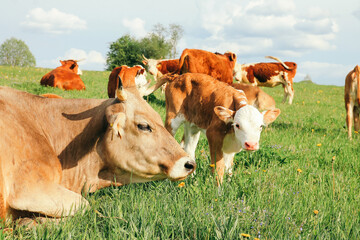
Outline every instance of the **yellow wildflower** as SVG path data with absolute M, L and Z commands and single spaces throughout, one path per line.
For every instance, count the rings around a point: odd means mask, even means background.
M 317 101 L 318 105 L 320 102 L 321 101 Z
M 323 145 L 320 143 L 317 144 L 318 148 L 319 147 Z
M 180 188 L 185 186 L 185 182 L 180 182 L 182 183 L 179 183 L 178 187 L 180 187 Z
M 219 200 L 215 198 L 214 201 L 217 202 Z
M 250 236 L 250 234 L 241 233 L 241 236 L 245 238 L 249 238 Z
M 303 171 L 300 169 L 301 168 L 297 169 L 297 172 L 301 173 Z
M 334 156 L 333 155 L 332 160 L 335 160 L 336 158 L 336 156 Z
M 212 168 L 216 167 L 215 166 L 215 164 L 210 164 L 209 166 Z
M 263 170 L 263 172 L 266 172 L 266 170 Z
M 354 131 L 355 134 L 358 134 L 358 131 Z
M 313 212 L 316 216 L 319 212 L 318 210 L 314 210 Z
M 261 240 L 258 238 L 254 238 L 254 240 Z
M 310 130 L 313 132 L 314 132 L 314 129 Z

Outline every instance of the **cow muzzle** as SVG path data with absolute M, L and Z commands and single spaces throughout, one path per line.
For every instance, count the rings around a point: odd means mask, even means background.
M 248 151 L 255 151 L 259 149 L 259 143 L 257 142 L 252 142 L 248 141 L 244 143 L 245 147 L 244 149 Z
M 169 173 L 169 178 L 173 181 L 177 181 L 185 179 L 188 175 L 192 174 L 196 168 L 196 162 L 189 157 L 183 157 L 176 161 Z

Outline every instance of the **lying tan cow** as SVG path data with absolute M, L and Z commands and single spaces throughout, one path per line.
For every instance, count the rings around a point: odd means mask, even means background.
M 55 87 L 65 90 L 85 90 L 85 85 L 83 81 L 81 79 L 79 75 L 82 73 L 77 64 L 78 61 L 74 60 L 63 60 L 65 61 L 59 60 L 62 65 L 62 66 L 56 68 L 43 76 L 40 82 L 41 85 Z
M 252 151 L 258 149 L 261 130 L 262 126 L 270 123 L 274 121 L 280 113 L 279 109 L 269 110 L 261 113 L 254 107 L 247 104 L 247 100 L 244 93 L 236 89 L 205 74 L 192 73 L 188 73 L 178 76 L 164 76 L 169 82 L 165 91 L 166 99 L 166 115 L 165 126 L 168 131 L 174 135 L 181 124 L 184 123 L 184 136 L 185 140 L 184 149 L 195 160 L 195 151 L 199 138 L 201 129 L 205 131 L 209 144 L 212 164 L 216 164 L 216 169 L 218 177 L 218 185 L 222 182 L 223 176 L 226 169 L 230 174 L 234 155 L 243 149 Z
M 346 122 L 348 130 L 348 136 L 351 140 L 352 136 L 352 126 L 354 123 L 354 127 L 355 131 L 360 131 L 360 121 L 359 117 L 360 107 L 360 68 L 357 64 L 354 69 L 347 74 L 345 81 L 345 98 L 344 96 L 345 102 L 346 114 Z
M 0 220 L 10 217 L 17 218 L 30 213 L 40 214 L 50 217 L 58 217 L 72 215 L 88 202 L 81 195 L 82 190 L 93 192 L 99 189 L 113 185 L 120 186 L 125 184 L 165 179 L 180 180 L 185 178 L 194 171 L 196 165 L 182 149 L 176 141 L 166 130 L 159 115 L 141 97 L 135 87 L 117 91 L 117 98 L 107 99 L 60 99 L 45 98 L 5 87 L 0 87 L 0 132 Z
M 133 86 L 135 85 L 139 91 L 141 95 L 144 95 L 144 93 L 148 87 L 149 83 L 146 79 L 146 71 L 142 66 L 138 65 L 131 67 L 129 67 L 125 65 L 121 66 L 113 69 L 109 76 L 108 87 L 108 94 L 109 98 L 114 98 L 115 96 L 116 89 L 118 88 L 118 80 L 119 76 L 122 79 L 124 87 Z
M 243 83 L 233 83 L 232 85 L 235 89 L 244 91 L 245 94 L 249 105 L 251 105 L 255 107 L 260 111 L 265 110 L 275 109 L 275 101 L 271 96 L 266 93 L 259 87 Z
M 279 59 L 271 56 L 266 56 L 279 62 L 275 63 L 264 63 L 242 64 L 242 65 L 237 63 L 234 69 L 234 75 L 235 79 L 241 82 L 248 83 L 255 86 L 274 87 L 280 84 L 284 87 L 284 96 L 283 101 L 284 103 L 288 97 L 289 104 L 292 104 L 293 99 L 294 95 L 293 83 L 293 79 L 295 76 L 297 68 L 297 64 L 293 62 L 283 62 Z

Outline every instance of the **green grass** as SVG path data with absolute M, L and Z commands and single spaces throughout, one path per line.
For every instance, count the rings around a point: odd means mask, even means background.
M 185 180 L 185 187 L 179 188 L 178 182 L 162 181 L 128 185 L 120 188 L 110 187 L 86 196 L 91 205 L 91 209 L 57 224 L 49 223 L 30 229 L 15 226 L 11 223 L 7 223 L 2 227 L 13 228 L 13 231 L 0 232 L 0 238 L 41 239 L 241 239 L 241 233 L 251 234 L 250 239 L 360 239 L 360 154 L 359 135 L 355 134 L 353 141 L 348 141 L 345 126 L 345 111 L 343 99 L 343 87 L 317 85 L 310 83 L 295 83 L 295 96 L 293 105 L 282 104 L 283 91 L 281 87 L 263 89 L 273 96 L 282 112 L 278 119 L 262 132 L 260 151 L 250 153 L 242 152 L 236 155 L 233 178 L 226 177 L 222 188 L 216 188 L 209 164 L 209 151 L 206 139 L 202 135 L 196 152 L 198 167 L 195 176 Z M 47 93 L 54 93 L 67 98 L 106 98 L 109 72 L 84 71 L 82 78 L 87 88 L 86 91 L 62 91 L 58 89 L 41 87 L 39 83 L 41 78 L 49 69 L 0 67 L 0 84 L 38 94 Z M 164 96 L 159 91 L 148 97 L 149 104 L 164 118 L 165 114 Z M 181 135 L 179 132 L 176 136 L 178 141 Z M 314 210 L 319 210 L 318 215 L 314 214 Z

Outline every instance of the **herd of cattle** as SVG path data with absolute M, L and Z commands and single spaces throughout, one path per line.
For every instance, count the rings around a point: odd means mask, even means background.
M 194 49 L 185 49 L 179 59 L 163 60 L 148 59 L 143 55 L 143 63 L 154 77 L 156 84 L 151 87 L 146 77 L 147 72 L 143 66 L 118 66 L 109 75 L 108 90 L 109 99 L 55 99 L 59 96 L 50 94 L 38 96 L 5 87 L 0 87 L 1 136 L 0 149 L 0 220 L 9 217 L 15 219 L 26 216 L 38 217 L 54 217 L 69 216 L 89 205 L 80 192 L 93 192 L 101 188 L 113 185 L 118 186 L 130 183 L 153 181 L 167 178 L 174 181 L 184 179 L 195 171 L 195 150 L 202 130 L 205 134 L 209 144 L 211 160 L 215 167 L 217 184 L 222 184 L 224 173 L 231 175 L 234 155 L 243 149 L 250 151 L 258 150 L 262 127 L 271 123 L 279 116 L 280 110 L 276 108 L 274 99 L 256 86 L 274 87 L 281 84 L 284 88 L 284 100 L 292 103 L 294 95 L 293 82 L 297 67 L 296 63 L 284 62 L 274 57 L 267 57 L 278 61 L 273 63 L 238 64 L 234 53 L 228 52 L 223 54 Z M 40 84 L 67 90 L 85 90 L 85 85 L 81 79 L 77 61 L 73 60 L 60 61 L 62 65 L 43 76 Z M 359 117 L 360 92 L 358 87 L 360 79 L 360 69 L 357 65 L 346 78 L 345 98 L 349 139 L 353 120 L 356 131 L 360 128 Z M 142 97 L 165 85 L 166 116 L 165 128 L 160 117 Z M 184 126 L 183 140 L 180 145 L 173 137 L 177 130 L 183 124 Z M 239 81 L 244 83 L 234 83 L 234 78 Z M 22 183 L 18 184 L 20 178 Z

